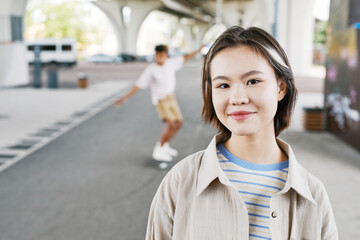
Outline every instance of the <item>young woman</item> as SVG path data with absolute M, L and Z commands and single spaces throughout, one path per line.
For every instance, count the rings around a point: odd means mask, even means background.
M 211 47 L 204 61 L 202 79 L 204 104 L 202 114 L 205 122 L 213 124 L 219 130 L 219 134 L 213 138 L 207 149 L 189 156 L 173 167 L 162 182 L 153 200 L 150 211 L 146 239 L 210 240 L 247 239 L 339 239 L 331 206 L 323 184 L 306 170 L 296 161 L 294 153 L 289 145 L 277 137 L 289 124 L 297 93 L 294 83 L 293 74 L 285 52 L 273 37 L 263 30 L 253 27 L 246 30 L 240 27 L 231 27 L 222 34 Z

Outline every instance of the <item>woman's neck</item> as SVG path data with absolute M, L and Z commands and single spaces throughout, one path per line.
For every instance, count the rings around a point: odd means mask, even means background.
M 231 153 L 235 156 L 246 161 L 258 164 L 273 164 L 285 161 L 287 160 L 287 156 L 280 148 L 277 144 L 276 139 L 274 134 L 263 135 L 241 136 L 237 136 L 233 134 L 224 144 L 225 148 Z

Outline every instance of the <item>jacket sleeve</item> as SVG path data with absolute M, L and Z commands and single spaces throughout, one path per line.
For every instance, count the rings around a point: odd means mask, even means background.
M 338 240 L 338 232 L 332 208 L 327 194 L 325 188 L 323 188 L 323 205 L 322 224 L 321 239 L 324 240 Z
M 168 240 L 172 239 L 172 230 L 173 222 L 166 212 L 160 205 L 156 199 L 154 199 L 151 205 L 148 221 L 146 236 L 145 240 Z
M 168 240 L 172 239 L 173 231 L 174 217 L 176 206 L 176 201 L 178 181 L 173 172 L 174 166 L 165 177 L 159 187 L 151 204 L 147 227 L 146 240 Z

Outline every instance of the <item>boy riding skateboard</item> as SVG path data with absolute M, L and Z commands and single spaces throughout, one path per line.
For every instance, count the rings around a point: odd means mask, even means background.
M 176 81 L 175 73 L 182 67 L 184 62 L 190 59 L 200 52 L 200 51 L 203 46 L 197 50 L 189 54 L 179 57 L 168 58 L 168 47 L 165 45 L 157 45 L 155 48 L 155 62 L 150 64 L 145 70 L 128 93 L 114 103 L 115 106 L 119 106 L 128 100 L 133 95 L 140 90 L 150 86 L 152 102 L 155 106 L 160 119 L 166 123 L 166 126 L 161 135 L 160 141 L 156 143 L 152 155 L 155 160 L 162 162 L 171 162 L 173 158 L 178 155 L 177 150 L 170 147 L 169 143 L 180 129 L 183 123 L 183 118 L 178 104 L 174 94 L 175 91 Z

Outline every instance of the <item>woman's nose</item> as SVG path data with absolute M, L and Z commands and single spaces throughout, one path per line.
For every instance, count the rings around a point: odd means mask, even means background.
M 245 104 L 249 103 L 249 99 L 244 86 L 237 86 L 232 88 L 232 91 L 230 95 L 230 104 L 233 105 L 238 105 Z

